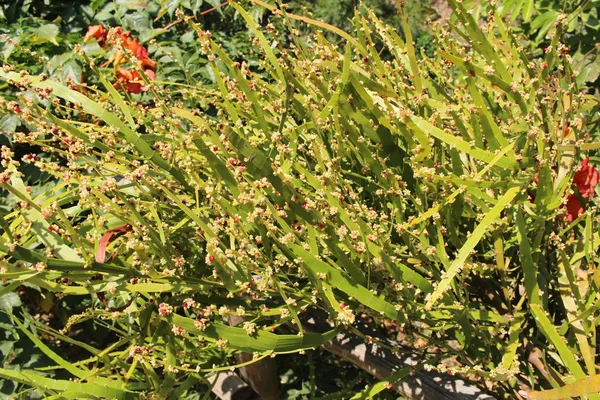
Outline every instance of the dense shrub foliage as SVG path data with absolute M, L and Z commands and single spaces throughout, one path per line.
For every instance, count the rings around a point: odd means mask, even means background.
M 245 6 L 231 1 L 229 7 L 251 29 L 245 44 L 254 56 L 250 61 L 237 58 L 212 33 L 182 11 L 169 10 L 206 65 L 203 73 L 214 85 L 182 68 L 185 79 L 168 79 L 176 50 L 145 46 L 123 27 L 110 24 L 94 25 L 71 56 L 86 63 L 87 79 L 2 67 L 0 78 L 15 90 L 0 101 L 2 112 L 23 122 L 19 129 L 5 130 L 12 145 L 34 150 L 17 156 L 11 146 L 2 146 L 0 184 L 14 206 L 0 218 L 1 294 L 15 336 L 25 335 L 53 365 L 40 372 L 26 365 L 0 369 L 0 377 L 49 396 L 121 398 L 193 396 L 195 386 L 213 372 L 235 368 L 231 356 L 241 351 L 253 353 L 255 361 L 280 354 L 312 351 L 355 322 L 358 315 L 368 314 L 376 325 L 402 330 L 405 341 L 394 351 L 420 352 L 426 362 L 418 367 L 466 376 L 500 396 L 511 398 L 532 390 L 556 388 L 565 396 L 596 390 L 593 382 L 571 384 L 595 375 L 598 303 L 596 187 L 599 173 L 585 154 L 600 147 L 593 140 L 598 100 L 581 90 L 568 48 L 560 42 L 569 20 L 559 15 L 542 58 L 533 59 L 526 45 L 493 10 L 480 22 L 460 3 L 450 2 L 455 12 L 450 27 L 433 26 L 435 52 L 416 49 L 406 14 L 399 14 L 403 37 L 366 9 L 352 17 L 352 34 L 327 24 L 254 0 L 268 21 L 256 21 Z M 324 334 L 305 332 L 298 315 L 316 308 L 326 311 L 336 326 Z M 13 313 L 21 295 L 36 291 L 40 309 L 59 317 L 51 324 L 30 315 Z M 22 178 L 27 165 L 51 177 L 45 191 L 33 191 Z M 226 324 L 232 314 L 245 317 L 237 327 Z M 60 342 L 78 349 L 73 357 Z

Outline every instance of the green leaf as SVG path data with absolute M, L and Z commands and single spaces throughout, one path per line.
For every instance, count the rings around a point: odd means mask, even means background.
M 95 41 L 89 41 L 81 43 L 81 48 L 84 53 L 89 57 L 94 57 L 102 55 L 105 53 L 105 50 L 101 48 L 98 42 L 94 40 Z
M 48 88 L 52 89 L 54 94 L 66 100 L 71 101 L 79 105 L 87 112 L 98 117 L 109 125 L 117 127 L 126 139 L 140 154 L 149 159 L 160 168 L 171 173 L 184 187 L 189 187 L 189 183 L 180 170 L 176 166 L 172 166 L 157 153 L 154 150 L 143 138 L 140 134 L 130 128 L 115 114 L 106 110 L 101 104 L 88 98 L 83 94 L 69 88 L 61 84 L 48 79 L 43 80 L 38 76 L 27 76 L 33 86 L 41 88 Z M 14 72 L 4 72 L 0 71 L 0 77 L 4 79 L 13 80 L 21 83 L 25 78 Z
M 40 350 L 52 360 L 57 363 L 60 367 L 65 369 L 76 377 L 82 379 L 89 375 L 90 372 L 87 368 L 83 370 L 74 366 L 69 362 L 61 357 L 46 345 L 37 337 L 32 333 L 17 319 L 13 317 L 13 319 L 17 324 L 22 332 L 34 343 L 36 347 Z
M 6 62 L 9 58 L 12 53 L 19 43 L 21 42 L 22 38 L 21 36 L 12 36 L 8 42 L 8 40 L 4 42 L 4 46 L 2 48 L 2 53 Z
M 50 225 L 46 218 L 42 214 L 40 208 L 31 198 L 23 182 L 20 178 L 13 176 L 11 185 L 5 184 L 1 184 L 2 187 L 30 205 L 31 207 L 23 211 L 22 215 L 26 220 L 30 222 L 32 231 L 36 233 L 37 239 L 49 249 L 51 249 L 63 259 L 75 261 L 81 260 L 81 258 L 74 249 L 70 247 L 68 243 L 56 233 L 49 229 Z
M 14 308 L 19 307 L 22 305 L 20 297 L 15 293 L 14 292 L 10 292 L 0 296 L 0 309 L 1 309 L 9 313 L 11 313 L 13 309 Z
M 76 60 L 72 60 L 62 65 L 61 69 L 62 71 L 62 78 L 66 80 L 69 78 L 75 83 L 82 83 L 82 70 L 79 64 Z
M 416 116 L 410 117 L 414 123 L 411 127 L 411 129 L 426 133 L 440 140 L 453 147 L 455 147 L 462 152 L 466 153 L 479 160 L 489 163 L 494 159 L 495 154 L 483 149 L 476 147 L 460 138 L 447 133 L 423 119 Z M 519 167 L 519 163 L 517 161 L 506 156 L 504 156 L 495 162 L 498 166 L 509 169 L 515 169 Z
M 1 297 L 12 292 L 20 286 L 22 285 L 22 284 L 21 280 L 13 281 L 13 282 L 5 286 L 1 287 L 0 292 L 0 297 Z
M 67 392 L 86 393 L 87 396 L 116 399 L 130 399 L 137 398 L 134 393 L 112 387 L 109 387 L 102 383 L 96 384 L 84 382 L 76 382 L 64 380 L 57 380 L 44 377 L 31 370 L 22 370 L 18 371 L 0 368 L 0 378 L 6 379 L 15 382 L 21 383 L 35 387 L 44 392 L 51 391 Z
M 154 38 L 158 36 L 168 32 L 168 31 L 162 28 L 159 28 L 155 29 L 149 29 L 141 31 L 139 36 L 139 40 L 144 43 L 149 41 Z
M 205 0 L 205 2 L 209 4 L 214 8 L 216 9 L 219 14 L 223 15 L 223 13 L 221 5 L 221 0 Z
M 125 16 L 125 20 L 127 24 L 128 28 L 130 28 L 139 32 L 144 32 L 152 30 L 152 22 L 150 17 L 147 13 L 143 12 L 134 12 L 136 13 L 129 14 Z
M 522 268 L 523 269 L 524 283 L 530 304 L 541 304 L 541 300 L 539 292 L 539 285 L 538 285 L 536 268 L 531 255 L 532 251 L 527 234 L 527 231 L 523 214 L 521 210 L 517 210 L 516 215 L 516 223 L 517 227 L 516 238 L 519 245 L 519 255 Z
M 171 17 L 174 13 L 180 6 L 183 0 L 162 0 L 161 4 L 161 8 L 158 13 L 157 17 L 161 17 L 163 16 L 168 12 Z
M 413 367 L 405 367 L 395 372 L 391 375 L 383 380 L 379 381 L 375 385 L 366 388 L 362 391 L 354 395 L 350 400 L 356 400 L 371 399 L 379 393 L 384 390 L 392 388 L 394 384 L 410 374 L 415 372 Z
M 552 10 L 539 15 L 531 21 L 531 30 L 539 30 L 535 40 L 537 42 L 541 41 L 555 24 L 555 22 L 559 14 L 557 11 Z
M 35 31 L 35 35 L 36 39 L 42 42 L 50 42 L 57 46 L 59 45 L 56 39 L 59 33 L 59 29 L 57 25 L 51 24 L 47 24 L 40 27 Z
M 286 17 L 304 22 L 309 25 L 313 25 L 321 28 L 327 31 L 330 31 L 338 35 L 346 40 L 356 49 L 364 56 L 368 56 L 368 52 L 366 48 L 351 35 L 340 29 L 334 26 L 321 21 L 302 16 L 291 14 L 285 13 Z M 278 8 L 261 0 L 253 0 L 253 4 L 254 3 L 271 11 L 281 12 Z
M 202 336 L 213 341 L 220 338 L 228 340 L 230 347 L 247 352 L 265 351 L 266 352 L 271 351 L 275 353 L 293 353 L 299 351 L 318 347 L 335 337 L 339 332 L 341 328 L 337 328 L 322 334 L 314 333 L 307 333 L 301 336 L 297 335 L 280 335 L 260 330 L 250 337 L 244 328 L 233 327 L 217 323 L 212 324 L 203 331 L 198 330 L 194 324 L 194 320 L 181 316 L 173 314 L 171 319 L 175 325 L 182 327 L 188 332 Z
M 7 133 L 14 133 L 17 127 L 21 124 L 21 120 L 17 115 L 11 114 L 5 114 L 0 120 L 0 133 L 4 134 Z
M 593 376 L 587 377 L 561 387 L 549 390 L 541 391 L 532 391 L 528 393 L 528 400 L 557 400 L 568 399 L 600 392 L 600 375 L 595 375 Z
M 582 379 L 586 376 L 581 366 L 577 361 L 575 352 L 568 346 L 562 335 L 560 335 L 553 323 L 548 317 L 542 306 L 538 304 L 531 304 L 530 307 L 532 313 L 538 326 L 551 344 L 555 347 L 562 361 L 569 372 L 571 374 L 577 379 Z
M 100 7 L 106 3 L 105 0 L 92 0 L 90 6 L 93 12 L 97 12 L 100 8 Z
M 345 293 L 349 296 L 354 298 L 365 306 L 383 314 L 395 321 L 402 321 L 404 318 L 399 310 L 393 305 L 380 296 L 376 296 L 366 288 L 324 262 L 318 259 L 300 246 L 293 244 L 289 244 L 289 246 L 296 256 L 303 260 L 303 265 L 314 275 L 321 273 L 326 274 L 327 278 L 326 281 L 333 287 Z
M 533 14 L 534 8 L 535 10 L 534 0 L 525 0 L 525 2 L 523 12 L 523 22 L 528 23 L 531 21 L 531 18 Z
M 507 205 L 514 199 L 521 189 L 520 187 L 514 187 L 507 190 L 505 194 L 498 201 L 494 207 L 488 212 L 475 229 L 469 238 L 461 248 L 456 258 L 450 266 L 443 279 L 438 284 L 425 306 L 425 309 L 430 310 L 437 301 L 450 286 L 454 278 L 462 269 L 466 260 L 470 257 L 472 251 L 487 232 L 490 225 L 494 223 Z

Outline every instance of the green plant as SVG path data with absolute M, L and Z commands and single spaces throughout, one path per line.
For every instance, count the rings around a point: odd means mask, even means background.
M 500 18 L 489 17 L 483 30 L 463 6 L 452 1 L 458 23 L 452 33 L 438 27 L 436 56 L 417 55 L 408 28 L 405 41 L 368 11 L 354 19 L 355 37 L 322 22 L 291 14 L 257 0 L 285 30 L 292 44 L 273 47 L 271 38 L 284 34 L 271 24 L 263 29 L 241 5 L 230 2 L 254 33 L 248 40 L 252 50 L 263 55 L 254 69 L 232 58 L 196 22 L 189 20 L 217 87 L 178 86 L 147 80 L 146 98 L 131 102 L 97 69 L 98 86 L 75 90 L 57 81 L 4 68 L 0 77 L 22 89 L 18 102 L 2 101 L 0 106 L 35 127 L 30 134 L 13 133 L 13 142 L 41 146 L 56 157 L 54 163 L 41 162 L 32 154 L 18 159 L 5 147 L 0 186 L 18 199 L 16 208 L 0 220 L 4 232 L 0 241 L 1 264 L 6 293 L 26 284 L 64 300 L 78 296 L 91 301 L 87 309 L 70 315 L 63 329 L 55 329 L 27 317 L 27 328 L 12 314 L 17 326 L 73 380 L 39 376 L 35 371 L 0 369 L 0 375 L 49 395 L 78 397 L 82 392 L 101 397 L 129 398 L 143 394 L 179 398 L 211 372 L 232 368 L 230 356 L 237 351 L 254 352 L 256 359 L 278 354 L 310 351 L 353 323 L 357 313 L 367 312 L 378 323 L 390 321 L 424 342 L 425 367 L 467 375 L 491 386 L 497 394 L 512 397 L 524 387 L 549 388 L 595 375 L 597 292 L 597 216 L 590 200 L 595 192 L 575 178 L 582 152 L 597 148 L 585 130 L 586 122 L 597 114 L 596 102 L 575 90 L 559 27 L 543 60 L 530 60 Z M 55 187 L 33 198 L 20 178 L 19 168 L 29 162 L 58 179 Z M 337 326 L 326 334 L 305 333 L 297 315 L 312 306 L 326 310 Z M 74 328 L 87 321 L 111 331 L 112 342 L 101 349 L 70 336 Z M 90 353 L 89 358 L 75 363 L 42 343 L 33 330 L 75 344 Z M 307 24 L 339 34 L 345 46 L 330 43 L 319 30 L 307 38 L 298 35 L 297 25 Z M 568 221 L 566 204 L 572 192 L 586 211 Z M 242 326 L 228 326 L 223 318 L 236 314 L 246 317 Z M 385 381 L 364 392 L 370 396 L 386 388 Z M 381 59 L 379 43 L 391 54 L 388 60 Z M 47 93 L 52 101 L 39 101 Z
M 550 43 L 556 33 L 557 25 L 561 26 L 562 41 L 567 47 L 570 54 L 573 58 L 573 69 L 577 74 L 575 81 L 580 88 L 587 87 L 598 89 L 600 68 L 600 62 L 597 45 L 600 34 L 600 25 L 598 13 L 600 2 L 596 0 L 569 0 L 561 1 L 539 0 L 502 0 L 497 3 L 497 13 L 503 17 L 509 17 L 511 22 L 519 22 L 514 28 L 523 33 L 528 42 L 528 46 L 536 57 L 541 57 L 545 49 Z M 477 19 L 492 11 L 486 2 L 472 2 L 478 11 L 474 13 Z
M 370 10 L 387 25 L 396 30 L 399 36 L 405 39 L 405 30 L 410 29 L 415 41 L 415 46 L 430 55 L 434 53 L 433 37 L 426 23 L 427 17 L 432 15 L 432 9 L 428 7 L 429 2 L 407 2 L 380 0 L 368 0 L 364 1 L 350 0 L 327 1 L 323 0 L 313 1 L 297 0 L 285 2 L 289 12 L 305 15 L 311 14 L 311 17 L 337 27 L 349 33 L 353 32 L 355 28 L 353 20 L 357 12 L 364 11 L 365 8 Z M 326 30 L 325 35 L 329 40 L 334 41 L 338 39 L 336 35 Z M 408 23 L 404 26 L 401 15 L 406 15 Z M 388 53 L 384 51 L 383 58 L 387 57 Z

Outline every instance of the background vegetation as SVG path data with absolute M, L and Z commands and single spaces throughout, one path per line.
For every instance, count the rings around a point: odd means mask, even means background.
M 449 1 L 455 13 L 445 22 L 425 5 L 369 1 L 355 9 L 354 2 L 290 2 L 286 9 L 257 1 L 222 5 L 215 1 L 119 2 L 65 2 L 21 1 L 2 7 L 2 163 L 1 259 L 2 389 L 3 396 L 114 397 L 206 398 L 208 373 L 232 367 L 237 352 L 251 352 L 258 359 L 277 354 L 286 398 L 338 397 L 353 382 L 351 395 L 393 399 L 383 388 L 404 376 L 382 383 L 325 353 L 318 347 L 365 313 L 386 336 L 401 331 L 399 351 L 419 352 L 427 361 L 422 367 L 465 376 L 499 397 L 514 398 L 531 390 L 556 389 L 562 397 L 600 391 L 595 385 L 598 307 L 598 217 L 596 208 L 598 111 L 597 2 L 504 1 L 494 5 Z M 326 334 L 303 332 L 298 315 L 314 308 L 325 310 L 336 325 Z M 246 321 L 236 327 L 227 325 L 228 315 L 242 315 Z

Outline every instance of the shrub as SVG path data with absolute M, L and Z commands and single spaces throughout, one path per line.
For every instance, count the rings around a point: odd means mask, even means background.
M 417 55 L 408 29 L 405 41 L 368 11 L 354 19 L 355 36 L 305 17 L 292 15 L 257 0 L 286 31 L 260 27 L 241 6 L 231 3 L 253 31 L 251 47 L 262 56 L 256 69 L 230 58 L 206 31 L 190 20 L 217 86 L 173 86 L 145 79 L 146 97 L 128 98 L 97 68 L 98 87 L 68 86 L 47 77 L 3 68 L 0 77 L 22 89 L 18 102 L 1 102 L 4 111 L 18 114 L 35 130 L 11 135 L 14 142 L 40 146 L 53 154 L 52 162 L 39 162 L 34 154 L 17 159 L 5 146 L 0 186 L 19 200 L 16 209 L 0 221 L 4 230 L 0 244 L 5 294 L 25 285 L 55 296 L 58 307 L 74 297 L 87 299 L 59 330 L 30 317 L 11 316 L 24 333 L 74 381 L 0 368 L 0 375 L 50 394 L 75 395 L 81 391 L 102 397 L 126 398 L 141 393 L 180 397 L 209 372 L 237 367 L 228 361 L 234 352 L 254 352 L 255 359 L 316 348 L 344 329 L 350 329 L 358 314 L 365 312 L 377 323 L 395 324 L 423 344 L 424 367 L 470 376 L 509 398 L 524 388 L 559 387 L 595 374 L 597 223 L 593 201 L 598 172 L 580 154 L 599 146 L 588 142 L 587 120 L 595 112 L 593 100 L 574 89 L 570 59 L 559 39 L 564 21 L 558 21 L 555 37 L 543 60 L 530 60 L 503 21 L 491 14 L 482 27 L 462 6 L 451 1 L 459 23 L 453 33 L 438 27 L 436 56 Z M 32 198 L 18 171 L 27 162 L 56 177 L 56 187 Z M 325 310 L 337 326 L 323 335 L 304 332 L 298 314 L 314 306 Z M 74 363 L 45 345 L 33 331 L 79 346 L 90 353 L 90 358 Z M 89 322 L 111 331 L 102 349 L 73 338 L 75 328 Z M 343 49 L 325 39 L 321 29 L 338 33 L 344 40 Z M 298 24 L 316 25 L 315 34 L 305 39 L 298 36 Z M 240 326 L 227 326 L 223 317 L 240 314 L 246 321 Z M 287 35 L 290 46 L 272 46 L 271 36 Z M 376 43 L 383 44 L 392 57 L 383 61 Z M 582 212 L 567 205 L 572 199 L 578 200 Z
M 543 57 L 544 51 L 555 35 L 556 22 L 561 19 L 562 31 L 562 41 L 568 49 L 573 59 L 572 68 L 578 72 L 575 81 L 582 88 L 587 86 L 598 91 L 600 67 L 598 47 L 600 32 L 600 23 L 598 18 L 599 0 L 593 0 L 582 2 L 568 0 L 561 2 L 542 0 L 505 0 L 498 3 L 497 14 L 509 18 L 511 22 L 518 22 L 515 27 L 517 31 L 521 32 L 528 42 L 527 46 L 535 57 Z M 468 2 L 476 6 L 479 13 L 485 14 L 491 11 L 486 2 Z

